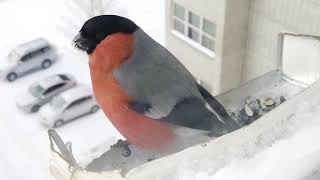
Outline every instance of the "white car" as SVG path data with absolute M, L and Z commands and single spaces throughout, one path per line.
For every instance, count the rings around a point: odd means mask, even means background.
M 23 110 L 27 112 L 37 112 L 40 108 L 43 105 L 48 102 L 55 96 L 60 93 L 73 87 L 77 84 L 75 79 L 72 75 L 68 74 L 57 74 L 45 78 L 32 84 L 25 93 L 17 97 L 16 104 L 18 108 Z
M 99 109 L 99 107 L 94 99 L 92 90 L 86 86 L 81 85 L 71 89 L 64 92 L 60 94 L 54 98 L 40 110 L 40 118 L 43 124 L 50 127 L 59 127 L 63 125 L 67 122 L 76 119 L 85 115 L 97 112 Z
M 15 80 L 19 77 L 30 72 L 41 69 L 45 69 L 49 68 L 52 64 L 58 58 L 55 48 L 51 45 L 50 45 L 48 41 L 42 38 L 39 38 L 26 43 L 22 44 L 18 46 L 9 53 L 8 58 L 0 61 L 0 72 L 1 78 L 6 79 L 11 82 Z

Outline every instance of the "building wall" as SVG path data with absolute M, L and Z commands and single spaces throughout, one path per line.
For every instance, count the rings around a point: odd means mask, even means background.
M 222 50 L 223 31 L 224 17 L 224 10 L 225 2 L 220 0 L 200 0 L 196 1 L 192 0 L 176 0 L 174 1 L 183 6 L 197 14 L 203 16 L 212 21 L 216 24 L 215 58 L 213 58 L 204 53 L 200 51 L 172 33 L 171 23 L 173 0 L 166 0 L 166 46 L 177 58 L 181 60 L 186 67 L 198 78 L 210 85 L 211 93 L 216 94 L 219 92 L 220 86 L 220 77 Z M 204 5 L 209 8 L 203 8 Z
M 267 72 L 277 68 L 277 64 L 278 34 L 283 31 L 314 35 L 320 35 L 320 1 L 316 0 L 214 0 L 201 0 L 197 1 L 191 0 L 174 0 L 178 3 L 197 14 L 205 17 L 214 22 L 217 27 L 216 39 L 215 58 L 210 57 L 171 33 L 172 3 L 173 0 L 166 0 L 166 44 L 168 49 L 175 54 L 192 73 L 198 78 L 210 85 L 213 94 L 217 94 L 238 86 Z
M 172 12 L 173 0 L 166 0 L 166 45 L 169 50 L 174 53 L 193 74 L 210 86 L 209 88 L 213 94 L 218 94 L 230 89 L 237 87 L 241 84 L 242 66 L 244 61 L 247 38 L 249 5 L 250 0 L 201 0 L 197 1 L 191 0 L 174 0 L 174 1 L 197 14 L 203 16 L 216 24 L 215 54 L 214 58 L 207 55 L 175 35 L 171 32 L 172 26 Z
M 225 19 L 224 27 L 223 46 L 221 71 L 220 88 L 219 92 L 221 93 L 223 92 L 239 86 L 241 83 L 242 78 L 241 77 L 244 59 L 245 58 L 246 46 L 248 31 L 248 20 L 249 12 L 250 0 L 226 0 Z
M 242 72 L 242 82 L 245 82 L 265 73 L 269 71 L 277 68 L 277 62 L 278 34 L 283 31 L 290 32 L 314 35 L 320 35 L 320 0 L 251 0 L 249 16 L 249 26 L 247 46 L 246 56 Z

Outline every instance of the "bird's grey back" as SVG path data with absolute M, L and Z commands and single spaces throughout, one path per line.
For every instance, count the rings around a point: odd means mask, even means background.
M 131 97 L 140 102 L 150 104 L 154 114 L 159 113 L 157 116 L 162 117 L 168 115 L 174 106 L 179 100 L 190 97 L 197 97 L 205 102 L 198 90 L 195 83 L 196 83 L 190 72 L 166 49 L 151 38 L 143 30 L 139 29 L 134 34 L 135 44 L 134 53 L 127 62 L 123 64 L 120 68 L 115 70 L 113 73 L 119 83 Z

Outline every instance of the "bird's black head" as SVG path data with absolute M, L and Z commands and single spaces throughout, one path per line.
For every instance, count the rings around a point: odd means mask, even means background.
M 117 33 L 130 33 L 130 34 L 134 32 L 138 29 L 138 27 L 135 23 L 130 20 L 126 18 L 114 15 L 100 15 L 102 16 L 97 16 L 90 19 L 86 21 L 79 32 L 80 33 L 74 37 L 73 42 L 75 46 L 75 47 L 90 54 L 94 51 L 97 45 L 109 35 L 111 35 Z

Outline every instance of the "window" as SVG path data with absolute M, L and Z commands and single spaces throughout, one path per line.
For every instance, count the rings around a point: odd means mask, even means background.
M 63 74 L 59 74 L 58 76 L 63 80 L 65 81 L 69 81 L 71 79 L 69 77 Z
M 32 54 L 30 53 L 28 54 L 27 54 L 21 58 L 21 60 L 22 62 L 26 62 L 32 58 Z
M 185 25 L 180 21 L 176 19 L 174 19 L 174 29 L 178 31 L 183 34 L 185 33 Z
M 214 37 L 215 35 L 215 28 L 216 30 L 215 24 L 208 20 L 204 18 L 203 21 L 203 26 L 202 28 L 204 32 Z
M 210 55 L 215 49 L 215 48 L 216 25 L 211 21 L 193 12 L 174 2 L 173 7 L 173 20 L 172 18 L 173 23 L 172 26 L 174 31 L 179 33 L 181 34 L 188 39 L 192 40 L 192 41 L 197 43 L 197 48 L 199 44 L 201 50 L 202 49 L 205 48 L 205 50 L 210 52 Z
M 90 99 L 92 99 L 92 96 L 88 96 L 83 98 L 82 98 L 75 101 L 69 105 L 66 109 L 67 110 L 74 107 L 75 106 L 79 105 L 85 102 Z
M 200 28 L 200 17 L 199 16 L 195 14 L 190 11 L 188 13 L 188 22 L 192 25 L 198 28 Z
M 186 19 L 185 18 L 185 8 L 175 3 L 174 8 L 174 16 L 181 19 L 182 20 Z
M 173 24 L 173 28 L 177 31 L 184 34 L 185 32 L 185 25 L 184 23 L 186 14 L 185 16 L 185 12 L 186 12 L 185 8 L 177 4 L 175 4 L 174 7 L 174 15 Z
M 39 50 L 35 51 L 29 54 L 31 54 L 31 57 L 35 57 L 41 54 L 41 52 L 42 51 Z
M 15 62 L 20 59 L 18 58 L 20 57 L 18 53 L 14 50 L 10 52 L 8 56 L 8 60 L 11 62 Z
M 200 41 L 199 36 L 199 35 L 198 31 L 193 28 L 189 27 L 188 30 L 188 37 L 193 40 L 197 42 L 199 42 Z
M 30 86 L 29 91 L 29 92 L 32 96 L 37 97 L 41 96 L 45 90 L 40 84 L 34 84 Z
M 47 52 L 50 48 L 47 46 L 44 47 L 40 49 L 41 53 L 43 53 Z
M 23 62 L 25 62 L 36 56 L 40 55 L 48 51 L 49 50 L 51 49 L 47 46 L 45 47 L 44 47 L 35 51 L 29 53 L 22 57 L 21 60 Z
M 60 83 L 62 84 L 58 84 L 51 87 L 46 90 L 43 94 L 43 95 L 47 95 L 52 92 L 66 85 L 64 84 L 66 83 Z
M 205 35 L 203 35 L 202 38 L 202 45 L 207 48 L 213 51 L 214 51 L 214 40 Z

